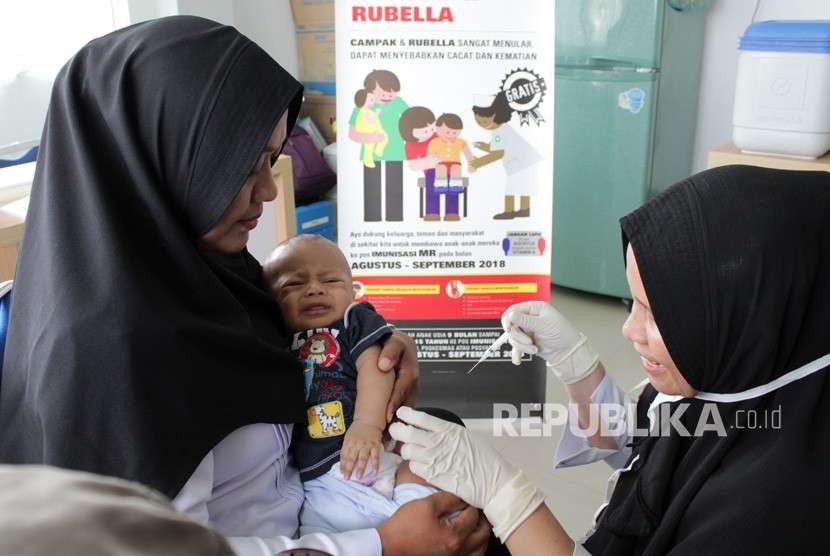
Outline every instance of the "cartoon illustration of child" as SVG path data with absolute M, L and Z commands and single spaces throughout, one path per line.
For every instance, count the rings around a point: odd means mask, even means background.
M 463 154 L 468 163 L 468 169 L 470 173 L 475 172 L 475 168 L 472 164 L 474 157 L 466 141 L 458 137 L 463 127 L 463 122 L 458 115 L 450 113 L 444 113 L 436 121 L 436 138 L 431 140 L 427 149 L 427 154 L 438 158 L 438 164 L 436 168 L 436 186 L 439 190 L 444 189 L 449 192 L 460 192 L 464 190 L 461 179 L 462 170 L 461 165 L 461 155 Z
M 459 192 L 439 192 L 435 186 L 436 166 L 440 158 L 426 153 L 431 141 L 438 137 L 435 133 L 435 117 L 432 111 L 422 105 L 408 108 L 402 115 L 399 124 L 399 131 L 405 142 L 405 150 L 408 168 L 415 171 L 423 171 L 425 186 L 425 208 L 423 217 L 424 221 L 440 221 L 440 195 L 445 194 L 445 221 L 456 221 L 460 219 L 459 212 Z
M 512 110 L 509 105 L 504 92 L 499 92 L 489 106 L 473 106 L 474 118 L 480 127 L 491 132 L 490 142 L 475 142 L 474 147 L 487 153 L 477 159 L 471 164 L 478 169 L 501 159 L 506 173 L 505 195 L 503 212 L 496 214 L 493 218 L 497 220 L 511 219 L 530 216 L 530 195 L 535 191 L 536 183 L 534 176 L 526 174 L 525 170 L 542 160 L 542 155 L 526 140 L 508 124 L 512 116 Z M 515 206 L 514 196 L 519 196 L 519 210 Z
M 372 107 L 375 102 L 375 95 L 365 89 L 360 89 L 355 94 L 354 98 L 355 106 L 359 108 L 356 117 L 354 127 L 357 132 L 369 134 L 382 134 L 384 139 L 376 143 L 365 143 L 362 152 L 362 160 L 364 165 L 369 168 L 375 168 L 374 156 L 382 156 L 388 142 L 388 137 L 384 131 L 379 118 L 379 110 L 374 110 Z

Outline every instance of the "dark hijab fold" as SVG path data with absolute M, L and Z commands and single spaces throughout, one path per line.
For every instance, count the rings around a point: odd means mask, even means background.
M 700 392 L 731 393 L 762 385 L 830 352 L 830 174 L 823 172 L 791 172 L 743 166 L 731 166 L 705 171 L 679 183 L 621 220 L 624 249 L 631 244 L 653 314 L 671 356 L 689 384 Z M 634 439 L 632 471 L 622 473 L 610 503 L 585 546 L 594 555 L 643 554 L 814 554 L 826 552 L 830 515 L 824 510 L 830 487 L 830 445 L 825 441 L 830 427 L 830 380 L 826 369 L 761 397 L 717 406 L 727 434 L 722 437 L 711 431 L 699 437 L 683 437 L 673 429 L 669 435 Z M 692 431 L 705 408 L 702 401 L 688 399 L 672 403 L 673 409 L 689 404 L 681 422 Z M 766 416 L 780 407 L 781 428 L 749 429 L 748 410 Z M 656 393 L 650 385 L 638 403 L 639 421 Z
M 288 129 L 295 124 L 303 88 L 258 46 L 232 28 L 196 17 L 176 16 L 138 24 L 90 42 L 63 67 L 54 84 L 16 273 L 0 395 L 0 463 L 42 463 L 140 481 L 174 497 L 206 453 L 235 428 L 258 422 L 286 423 L 304 420 L 302 376 L 297 361 L 285 350 L 278 308 L 260 283 L 261 266 L 246 250 L 232 255 L 198 250 L 196 240 L 217 222 L 248 177 L 282 114 L 288 111 Z

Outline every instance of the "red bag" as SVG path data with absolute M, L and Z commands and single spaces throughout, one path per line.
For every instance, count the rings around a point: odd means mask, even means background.
M 295 126 L 285 144 L 283 153 L 291 157 L 293 170 L 295 200 L 298 204 L 307 202 L 320 197 L 336 185 L 337 177 L 317 150 L 311 138 L 306 131 L 299 126 Z

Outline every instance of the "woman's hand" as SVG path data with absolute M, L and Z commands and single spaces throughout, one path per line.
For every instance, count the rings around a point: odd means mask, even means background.
M 404 504 L 387 520 L 378 527 L 383 553 L 403 556 L 484 555 L 489 537 L 490 528 L 486 521 L 478 510 L 468 505 L 452 494 L 442 492 Z
M 502 316 L 501 321 L 504 330 L 509 333 L 509 341 L 515 350 L 536 355 L 545 359 L 556 376 L 565 384 L 572 384 L 585 378 L 595 370 L 600 359 L 587 342 L 587 337 L 579 331 L 563 316 L 549 304 L 543 301 L 531 301 L 515 304 L 508 308 Z
M 398 408 L 404 405 L 414 405 L 419 389 L 419 373 L 417 357 L 417 351 L 414 341 L 405 333 L 395 330 L 384 344 L 378 360 L 378 368 L 383 372 L 397 371 L 393 391 L 386 408 L 386 423 L 391 422 Z
M 540 491 L 526 479 L 523 473 L 504 460 L 501 455 L 486 442 L 474 436 L 464 427 L 437 418 L 409 407 L 402 407 L 396 412 L 401 422 L 390 424 L 389 431 L 393 439 L 404 442 L 400 456 L 410 462 L 410 470 L 437 487 L 456 495 L 469 504 L 483 509 L 497 536 L 503 541 L 537 508 L 545 501 Z

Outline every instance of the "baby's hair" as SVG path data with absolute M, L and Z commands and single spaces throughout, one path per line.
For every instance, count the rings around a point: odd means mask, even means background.
M 506 96 L 503 92 L 499 92 L 496 96 L 490 106 L 486 107 L 478 106 L 473 106 L 472 111 L 473 109 L 474 114 L 484 117 L 493 117 L 495 123 L 500 124 L 506 123 L 510 121 L 512 114 L 512 110 L 507 101 Z
M 449 128 L 455 130 L 459 130 L 463 129 L 463 124 L 462 120 L 458 115 L 451 113 L 443 113 L 436 121 L 437 126 L 445 125 Z
M 367 89 L 359 89 L 354 96 L 354 102 L 356 106 L 361 107 L 365 104 L 368 93 Z
M 371 91 L 375 89 L 376 86 L 380 86 L 382 90 L 396 92 L 400 91 L 400 82 L 397 76 L 392 72 L 388 70 L 374 70 L 366 76 L 364 83 L 364 89 Z
M 431 110 L 422 106 L 413 106 L 404 111 L 399 120 L 399 129 L 401 137 L 408 142 L 418 142 L 418 140 L 413 134 L 413 129 L 424 127 L 436 121 L 435 117 Z
M 291 237 L 278 244 L 276 248 L 270 253 L 263 265 L 263 279 L 267 286 L 270 286 L 281 269 L 279 264 L 288 249 L 297 248 L 302 248 L 307 244 L 314 242 L 319 242 L 333 246 L 338 254 L 349 277 L 351 277 L 351 268 L 345 256 L 336 244 L 330 240 L 318 234 L 301 234 Z

